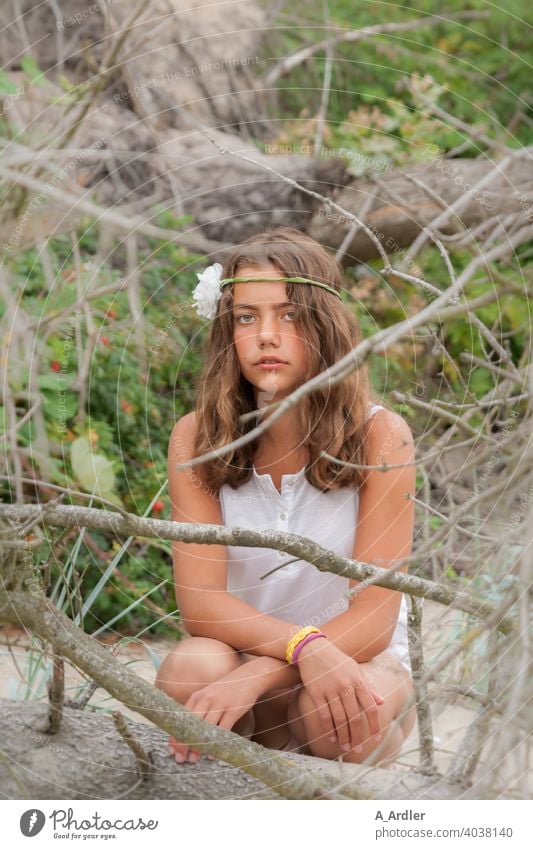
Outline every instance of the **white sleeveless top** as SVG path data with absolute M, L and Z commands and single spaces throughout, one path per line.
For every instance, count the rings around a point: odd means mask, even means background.
M 281 479 L 281 494 L 276 488 L 270 474 L 258 474 L 254 466 L 251 479 L 234 490 L 227 483 L 221 487 L 219 496 L 223 524 L 251 529 L 267 528 L 305 536 L 337 554 L 351 559 L 353 555 L 359 503 L 358 490 L 347 487 L 323 493 L 306 480 L 304 467 L 294 474 L 284 474 Z M 261 612 L 294 624 L 320 626 L 348 609 L 349 578 L 322 571 L 305 561 L 297 560 L 261 581 L 261 576 L 293 558 L 285 552 L 262 548 L 227 546 L 227 590 Z M 410 672 L 407 638 L 407 605 L 403 592 L 397 624 L 388 648 Z M 384 407 L 373 404 L 369 416 Z

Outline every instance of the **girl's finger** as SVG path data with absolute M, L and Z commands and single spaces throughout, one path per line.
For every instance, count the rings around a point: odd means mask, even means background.
M 227 730 L 231 730 L 236 722 L 238 718 L 235 717 L 235 713 L 230 711 L 225 711 L 222 715 L 218 722 L 218 727 Z
M 184 704 L 183 707 L 187 710 L 193 710 L 196 702 L 196 693 L 192 693 L 188 699 Z
M 230 731 L 233 727 L 243 715 L 242 710 L 236 709 L 231 709 L 225 711 L 218 723 L 219 727 Z
M 168 737 L 168 755 L 174 757 L 177 763 L 182 763 L 189 759 L 190 760 L 191 755 L 195 755 L 192 762 L 196 762 L 199 758 L 201 753 L 197 750 L 191 748 L 185 743 L 177 740 L 173 737 Z
M 209 709 L 210 703 L 212 700 L 205 697 L 200 697 L 198 691 L 192 693 L 186 703 L 183 705 L 186 710 L 198 714 L 203 714 Z
M 186 744 L 184 744 L 182 742 L 171 736 L 167 739 L 168 750 L 169 754 L 174 755 L 176 751 Z
M 343 695 L 343 703 L 345 712 L 348 720 L 350 743 L 350 747 L 355 749 L 356 751 L 360 751 L 364 742 L 364 731 L 360 705 L 358 701 L 354 687 L 350 687 Z
M 183 763 L 186 759 L 189 752 L 189 748 L 186 743 L 177 742 L 172 746 L 169 745 L 169 755 L 173 757 L 177 763 Z
M 324 698 L 316 699 L 312 696 L 311 696 L 321 723 L 325 733 L 331 742 L 337 742 L 337 735 L 334 720 L 331 711 L 329 702 Z
M 205 717 L 203 717 L 206 721 L 214 725 L 220 725 L 220 721 L 224 714 L 224 710 L 218 709 L 213 708 L 205 714 Z
M 382 696 L 378 693 L 372 688 L 370 688 L 373 697 L 378 704 L 383 704 L 385 701 L 384 697 Z
M 203 718 L 210 708 L 204 704 L 196 703 L 195 704 L 186 709 L 200 718 Z
M 335 726 L 335 729 L 338 740 L 340 746 L 346 750 L 350 749 L 350 729 L 348 720 L 342 700 L 339 696 L 335 696 L 329 703 Z
M 360 703 L 368 724 L 369 733 L 370 737 L 375 737 L 377 740 L 377 736 L 380 732 L 379 713 L 378 706 L 375 701 L 364 682 L 359 686 L 357 688 L 357 696 Z

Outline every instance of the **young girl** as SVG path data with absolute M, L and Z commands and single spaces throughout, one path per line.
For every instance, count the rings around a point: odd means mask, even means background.
M 212 320 L 204 367 L 198 384 L 197 409 L 176 422 L 169 442 L 168 471 L 173 520 L 275 530 L 299 534 L 344 557 L 406 572 L 412 544 L 415 480 L 413 437 L 401 415 L 372 402 L 365 363 L 335 385 L 326 384 L 303 398 L 255 438 L 224 455 L 182 470 L 176 465 L 234 442 L 274 412 L 242 421 L 243 414 L 275 403 L 350 352 L 362 339 L 358 323 L 341 298 L 342 272 L 332 255 L 307 235 L 293 228 L 278 228 L 249 238 L 233 250 L 224 263 L 206 268 L 194 293 L 199 314 Z M 176 598 L 188 635 L 167 655 L 159 669 L 156 685 L 199 717 L 270 747 L 356 762 L 368 759 L 393 724 L 373 762 L 387 764 L 396 756 L 414 723 L 414 707 L 397 722 L 412 691 L 406 629 L 406 599 L 401 593 L 318 570 L 311 564 L 272 549 L 174 542 L 173 551 Z M 168 751 L 179 761 L 198 762 L 201 753 L 170 737 Z

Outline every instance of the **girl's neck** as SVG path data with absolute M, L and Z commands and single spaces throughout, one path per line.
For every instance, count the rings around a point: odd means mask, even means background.
M 294 408 L 285 413 L 268 427 L 258 438 L 258 451 L 270 457 L 277 457 L 281 458 L 294 453 L 302 453 L 303 445 L 304 440 L 300 432 Z M 266 421 L 269 416 L 265 416 L 260 421 Z
M 300 433 L 294 408 L 285 413 L 258 437 L 256 450 L 254 451 L 253 462 L 256 471 L 260 474 L 270 474 L 275 487 L 281 492 L 281 480 L 283 475 L 296 473 L 309 462 L 309 452 Z

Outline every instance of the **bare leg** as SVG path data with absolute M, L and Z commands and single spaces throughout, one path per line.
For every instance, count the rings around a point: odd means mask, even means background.
M 255 722 L 255 730 L 252 740 L 268 748 L 280 749 L 287 743 L 291 736 L 287 715 L 289 702 L 292 688 L 268 691 L 254 706 L 253 710 Z
M 241 655 L 229 645 L 211 638 L 191 636 L 180 641 L 177 645 L 164 659 L 158 671 L 155 685 L 180 704 L 185 704 L 192 693 L 208 684 L 218 680 L 241 665 L 244 661 Z M 235 733 L 250 737 L 255 725 L 253 713 L 251 709 L 237 721 L 232 729 Z M 191 759 L 194 763 L 199 758 L 195 757 Z
M 253 712 L 255 724 L 255 729 L 251 739 L 264 747 L 274 749 L 281 749 L 289 740 L 292 736 L 287 717 L 287 711 L 293 688 L 289 687 L 280 689 L 273 689 L 266 692 L 256 702 L 253 708 Z M 254 660 L 256 656 L 242 652 L 242 656 L 246 662 Z
M 352 749 L 344 753 L 337 742 L 332 743 L 324 731 L 311 698 L 306 690 L 302 689 L 290 704 L 288 710 L 288 718 L 290 729 L 299 742 L 307 745 L 311 754 L 322 758 L 335 759 L 342 755 L 344 762 L 364 762 L 381 743 L 384 735 L 377 741 L 368 739 L 368 727 L 365 721 L 366 730 L 364 738 L 357 742 L 363 746 L 359 753 Z M 387 732 L 393 722 L 403 711 L 406 701 L 412 692 L 413 686 L 410 674 L 395 656 L 385 651 L 368 662 L 360 664 L 365 674 L 375 688 L 385 699 L 384 704 L 378 707 L 381 732 Z M 370 758 L 369 763 L 379 763 L 384 767 L 397 756 L 405 739 L 411 732 L 415 719 L 415 709 L 413 705 L 408 712 L 400 726 L 396 725 L 391 731 L 383 748 L 376 757 L 376 761 Z

